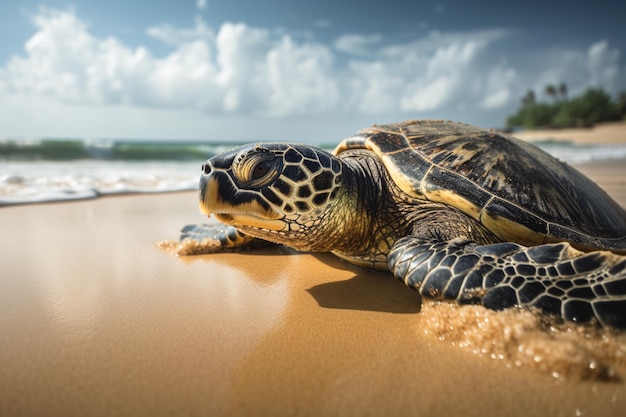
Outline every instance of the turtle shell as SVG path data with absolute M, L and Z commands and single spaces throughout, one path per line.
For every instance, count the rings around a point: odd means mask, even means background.
M 511 241 L 530 246 L 549 242 L 568 241 L 581 250 L 605 249 L 626 254 L 626 211 L 593 182 L 573 168 L 526 142 L 495 132 L 456 122 L 426 120 L 374 126 L 360 131 L 343 141 L 334 151 L 340 157 L 342 152 L 354 149 L 364 149 L 373 152 L 382 160 L 392 179 L 401 190 L 413 198 L 442 203 L 453 207 L 476 219 L 503 241 Z

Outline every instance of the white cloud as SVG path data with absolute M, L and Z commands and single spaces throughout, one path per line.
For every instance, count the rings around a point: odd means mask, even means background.
M 468 92 L 463 88 L 463 82 L 467 75 L 466 71 L 473 63 L 481 49 L 485 46 L 484 42 L 469 40 L 462 43 L 454 43 L 438 48 L 432 57 L 425 59 L 424 71 L 415 75 L 408 85 L 402 101 L 402 108 L 407 111 L 419 111 L 436 109 L 454 100 L 459 101 L 459 93 Z M 415 59 L 415 63 L 409 61 L 409 67 L 416 69 L 419 59 Z
M 200 16 L 196 16 L 195 20 L 195 24 L 193 28 L 186 28 L 182 29 L 174 27 L 166 23 L 150 27 L 146 30 L 146 34 L 166 44 L 175 46 L 191 40 L 201 39 L 214 40 L 215 38 L 215 33 L 211 28 L 207 26 Z
M 344 95 L 345 108 L 368 114 L 372 114 L 397 111 L 399 104 L 399 99 L 403 93 L 404 85 L 400 76 L 390 69 L 388 63 L 383 60 L 373 61 L 358 60 L 349 63 L 349 67 L 346 86 L 348 89 L 348 93 Z
M 615 91 L 620 87 L 619 83 L 620 79 L 619 56 L 619 51 L 615 49 L 610 49 L 608 42 L 604 40 L 599 42 L 592 44 L 588 50 L 587 55 L 587 66 L 590 76 L 590 84 L 595 87 L 600 87 L 610 91 Z
M 333 75 L 334 63 L 333 56 L 329 49 L 319 44 L 314 43 L 298 45 L 290 38 L 286 36 L 268 53 L 266 60 L 267 70 L 263 82 L 267 83 L 270 91 L 269 112 L 275 115 L 306 114 L 313 109 L 322 112 L 333 111 L 340 99 L 340 93 L 337 81 Z
M 434 32 L 428 36 L 410 42 L 376 46 L 382 39 L 366 37 L 360 39 L 355 35 L 351 35 L 343 45 L 356 45 L 357 50 L 362 45 L 369 44 L 370 52 L 350 61 L 350 95 L 355 107 L 364 112 L 377 113 L 384 111 L 392 111 L 419 114 L 446 109 L 458 110 L 481 102 L 484 109 L 506 104 L 511 96 L 510 86 L 512 69 L 501 63 L 495 72 L 493 62 L 484 59 L 491 44 L 507 34 L 502 31 L 483 31 L 470 34 L 452 33 L 442 34 Z M 489 94 L 490 98 L 485 102 L 485 94 Z
M 225 23 L 215 30 L 198 17 L 191 28 L 178 28 L 165 24 L 148 28 L 146 34 L 171 46 L 171 51 L 163 57 L 155 57 L 145 46 L 130 47 L 115 37 L 99 37 L 92 34 L 88 26 L 71 11 L 41 9 L 33 20 L 36 31 L 26 43 L 24 55 L 11 57 L 5 66 L 0 68 L 0 91 L 13 97 L 42 97 L 69 105 L 118 106 L 141 108 L 189 110 L 209 115 L 233 115 L 251 117 L 295 118 L 319 116 L 345 118 L 378 114 L 399 117 L 446 117 L 458 119 L 468 112 L 500 112 L 513 111 L 529 85 L 542 88 L 548 83 L 568 82 L 572 94 L 584 87 L 594 85 L 610 89 L 624 87 L 624 70 L 620 69 L 619 52 L 604 41 L 593 44 L 588 50 L 552 51 L 533 67 L 515 68 L 493 47 L 511 35 L 502 29 L 453 33 L 434 33 L 405 42 L 392 42 L 380 35 L 342 35 L 331 45 L 284 31 L 251 27 L 242 23 Z
M 486 83 L 483 90 L 484 92 L 484 99 L 480 102 L 480 106 L 485 109 L 494 109 L 501 108 L 512 101 L 518 99 L 514 94 L 515 86 L 518 76 L 516 71 L 503 65 L 497 65 L 487 74 Z
M 268 29 L 252 28 L 244 24 L 223 23 L 216 35 L 198 18 L 194 29 L 178 29 L 163 25 L 149 29 L 148 34 L 175 46 L 174 50 L 163 58 L 155 58 L 145 47 L 131 48 L 112 37 L 101 39 L 90 34 L 87 27 L 73 12 L 42 9 L 34 21 L 37 31 L 26 44 L 26 57 L 13 56 L 0 74 L 0 86 L 12 93 L 51 96 L 67 102 L 96 104 L 117 103 L 145 106 L 160 106 L 197 109 L 215 113 L 250 113 L 279 115 L 304 113 L 314 108 L 321 110 L 332 108 L 338 97 L 332 76 L 332 55 L 329 49 L 318 43 L 298 43 L 287 35 L 278 38 Z
M 143 83 L 138 85 L 139 93 L 143 92 L 148 102 L 139 104 L 178 107 L 209 108 L 219 108 L 219 93 L 216 81 L 218 70 L 212 62 L 212 55 L 210 46 L 204 40 L 197 40 L 192 42 L 184 43 L 163 59 L 152 60 L 150 67 L 142 71 L 145 77 Z
M 35 17 L 33 22 L 39 30 L 26 42 L 25 47 L 27 58 L 14 57 L 10 60 L 4 73 L 6 83 L 10 89 L 57 96 L 67 99 L 78 99 L 81 93 L 80 85 L 84 80 L 84 72 L 85 68 L 93 58 L 93 44 L 92 39 L 87 33 L 86 25 L 75 17 L 73 13 L 42 10 L 42 14 Z
M 222 101 L 223 108 L 228 111 L 237 111 L 252 112 L 256 109 L 263 109 L 263 100 L 267 98 L 268 91 L 267 86 L 263 81 L 266 68 L 265 58 L 273 46 L 269 30 L 252 28 L 242 23 L 236 24 L 225 23 L 221 27 L 216 40 L 217 64 L 220 70 L 216 80 L 219 86 L 226 90 Z
M 206 8 L 207 2 L 206 0 L 196 0 L 196 7 L 201 10 Z

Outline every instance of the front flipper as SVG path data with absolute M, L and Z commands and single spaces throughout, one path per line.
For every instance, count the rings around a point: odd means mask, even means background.
M 199 242 L 206 241 L 207 243 L 212 242 L 216 247 L 225 248 L 234 248 L 244 246 L 255 239 L 241 233 L 234 227 L 216 223 L 214 224 L 192 224 L 184 226 L 181 230 L 180 235 L 180 240 L 191 239 Z
M 470 241 L 458 239 L 448 242 L 420 240 L 414 236 L 408 236 L 401 239 L 393 246 L 388 258 L 389 267 L 396 277 L 426 297 L 466 304 L 480 304 L 495 311 L 517 306 L 535 307 L 546 313 L 559 316 L 566 320 L 580 322 L 594 320 L 603 325 L 626 328 L 626 257 L 606 252 L 583 253 L 574 249 L 567 243 L 548 244 L 532 247 L 526 247 L 512 243 L 498 243 L 480 246 Z
M 190 255 L 212 253 L 235 249 L 256 247 L 268 244 L 267 242 L 245 235 L 240 232 L 234 227 L 217 223 L 212 224 L 193 224 L 185 226 L 181 229 L 179 246 L 180 245 L 179 255 Z

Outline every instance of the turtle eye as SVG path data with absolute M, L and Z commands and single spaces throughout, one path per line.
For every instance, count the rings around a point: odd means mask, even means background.
M 272 167 L 272 162 L 267 160 L 263 160 L 265 161 L 261 161 L 253 168 L 252 172 L 251 177 L 252 180 L 259 180 L 261 179 L 269 173 Z
M 243 155 L 233 164 L 233 173 L 236 179 L 241 186 L 246 187 L 259 188 L 266 185 L 278 176 L 280 172 L 281 164 L 280 159 L 267 150 L 263 151 L 254 150 Z

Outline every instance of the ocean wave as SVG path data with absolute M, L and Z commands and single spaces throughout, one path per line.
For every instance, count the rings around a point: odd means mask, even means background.
M 552 140 L 537 141 L 532 143 L 551 155 L 560 160 L 569 163 L 580 163 L 607 160 L 619 159 L 626 158 L 626 144 L 621 144 L 607 145 L 601 144 L 597 145 L 577 144 L 573 142 Z
M 230 142 L 219 143 L 221 142 L 163 141 L 134 141 L 99 139 L 2 139 L 0 143 L 0 161 L 35 161 L 39 160 L 58 161 L 91 160 L 122 161 L 182 161 L 205 160 L 239 144 Z
M 80 200 L 108 195 L 135 193 L 156 193 L 191 190 L 196 190 L 200 173 L 200 166 L 206 159 L 238 145 L 238 143 L 165 142 L 94 140 L 0 140 L 0 206 L 58 201 Z M 626 158 L 626 145 L 577 145 L 571 142 L 549 141 L 534 142 L 539 147 L 559 159 L 568 163 L 578 163 L 619 158 Z M 321 146 L 329 151 L 335 146 Z
M 86 199 L 109 195 L 136 193 L 158 193 L 191 190 L 197 189 L 201 162 L 191 163 L 164 161 L 154 161 L 142 162 L 81 160 L 79 161 L 39 161 L 35 162 L 13 161 L 3 162 L 0 171 L 0 206 L 34 203 Z

